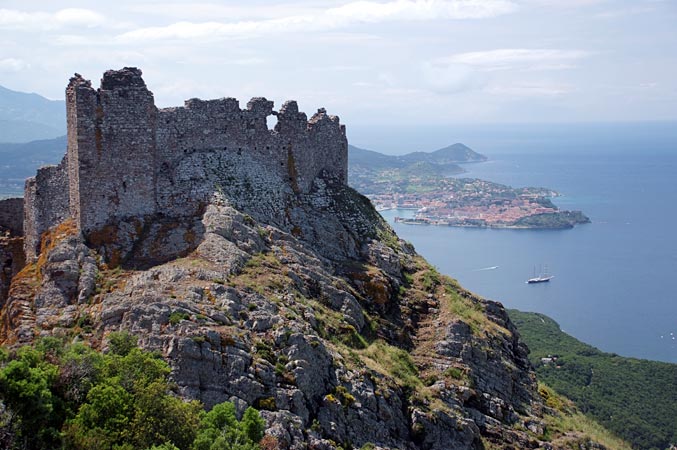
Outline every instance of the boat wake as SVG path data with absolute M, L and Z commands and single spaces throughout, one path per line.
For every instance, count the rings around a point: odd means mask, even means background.
M 494 270 L 498 268 L 500 266 L 492 266 L 490 267 L 483 268 L 479 269 L 476 269 L 476 271 L 485 271 Z

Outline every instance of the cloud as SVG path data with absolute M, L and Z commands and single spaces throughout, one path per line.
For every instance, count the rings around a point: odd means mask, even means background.
M 487 71 L 515 69 L 530 69 L 543 70 L 562 69 L 574 67 L 573 62 L 588 56 L 589 52 L 578 50 L 540 49 L 497 49 L 488 51 L 472 52 L 456 54 L 445 59 L 448 63 L 461 64 Z
M 495 85 L 488 88 L 485 91 L 490 94 L 517 97 L 550 97 L 559 96 L 573 92 L 575 89 L 569 85 L 534 84 L 523 84 L 519 85 Z
M 494 17 L 512 12 L 517 8 L 511 0 L 392 0 L 386 2 L 364 1 L 353 1 L 340 6 L 319 11 L 302 13 L 261 20 L 245 20 L 233 22 L 197 22 L 183 21 L 164 26 L 141 28 L 121 34 L 118 38 L 123 41 L 172 40 L 210 40 L 228 38 L 241 38 L 253 36 L 295 32 L 318 32 L 329 31 L 364 23 L 369 24 L 399 21 L 416 21 L 478 19 Z
M 88 28 L 100 26 L 106 22 L 106 18 L 102 15 L 94 11 L 88 9 L 72 8 L 68 8 L 52 12 L 36 11 L 28 12 L 10 9 L 0 9 L 0 29 L 9 29 L 30 31 L 39 30 L 50 30 L 74 27 L 86 27 Z
M 480 88 L 486 83 L 485 77 L 466 65 L 450 63 L 447 61 L 438 59 L 423 63 L 421 67 L 422 78 L 427 87 L 434 92 L 445 94 L 453 94 Z
M 326 11 L 326 16 L 346 19 L 350 22 L 364 22 L 371 23 L 397 20 L 412 21 L 446 19 L 479 19 L 493 17 L 511 12 L 516 8 L 512 2 L 499 0 L 460 0 L 452 1 L 430 0 L 397 0 L 383 3 L 369 1 L 355 1 Z
M 508 71 L 529 71 L 558 70 L 575 67 L 575 61 L 585 57 L 590 53 L 579 50 L 543 49 L 495 49 L 487 51 L 460 53 L 427 61 L 421 65 L 422 80 L 431 91 L 443 94 L 452 94 L 475 90 L 494 95 L 518 97 L 557 96 L 566 94 L 574 90 L 570 85 L 553 84 L 540 80 L 526 80 L 524 74 L 520 73 L 519 77 L 521 82 L 515 83 Z
M 29 64 L 24 61 L 20 59 L 10 58 L 6 58 L 4 59 L 0 59 L 0 72 L 19 72 L 29 67 Z
M 219 20 L 223 18 L 233 21 L 260 19 L 268 19 L 283 16 L 305 14 L 318 9 L 318 5 L 313 2 L 309 4 L 290 2 L 285 2 L 277 4 L 261 4 L 253 2 L 243 2 L 239 4 L 231 4 L 204 2 L 184 1 L 172 2 L 162 1 L 160 7 L 157 2 L 147 1 L 136 2 L 123 8 L 135 15 L 139 15 L 158 17 L 163 16 L 187 21 L 202 20 Z

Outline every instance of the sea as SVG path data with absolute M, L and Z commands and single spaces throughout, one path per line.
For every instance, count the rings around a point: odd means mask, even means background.
M 544 313 L 557 321 L 565 332 L 604 351 L 626 356 L 677 363 L 677 122 L 646 122 L 642 123 L 530 125 L 481 125 L 398 130 L 356 129 L 350 139 L 354 145 L 386 153 L 399 154 L 414 150 L 431 150 L 459 141 L 490 158 L 487 162 L 466 164 L 463 177 L 474 177 L 514 186 L 541 186 L 554 189 L 562 195 L 552 200 L 562 209 L 582 210 L 593 222 L 567 230 L 519 230 L 442 227 L 394 223 L 395 216 L 412 216 L 411 210 L 390 210 L 381 212 L 402 238 L 411 242 L 417 250 L 442 272 L 454 277 L 466 288 L 486 298 L 498 301 L 508 308 Z M 546 268 L 554 278 L 548 283 L 526 285 L 526 280 Z

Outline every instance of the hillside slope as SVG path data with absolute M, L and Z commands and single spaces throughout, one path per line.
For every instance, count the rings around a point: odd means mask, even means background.
M 510 310 L 509 314 L 531 350 L 530 357 L 539 379 L 574 401 L 581 410 L 640 449 L 664 449 L 677 441 L 677 365 L 652 361 L 629 358 L 603 352 L 564 333 L 556 322 L 544 315 Z M 544 363 L 540 359 L 556 355 L 556 361 Z
M 49 100 L 37 94 L 32 94 L 14 91 L 0 86 L 0 142 L 26 142 L 38 139 L 49 139 L 65 134 L 65 106 L 64 101 Z
M 47 335 L 86 340 L 103 349 L 111 331 L 127 330 L 137 336 L 142 347 L 163 353 L 172 368 L 172 375 L 184 397 L 198 399 L 208 406 L 230 399 L 240 408 L 250 405 L 260 408 L 278 448 L 358 448 L 370 442 L 384 448 L 417 449 L 478 448 L 540 448 L 547 437 L 554 448 L 590 444 L 582 432 L 550 433 L 542 416 L 544 411 L 524 345 L 500 304 L 481 300 L 433 270 L 410 246 L 398 239 L 365 198 L 348 188 L 318 183 L 312 193 L 288 205 L 288 213 L 298 225 L 274 223 L 258 203 L 246 203 L 240 211 L 229 205 L 242 198 L 227 186 L 194 222 L 163 222 L 159 217 L 118 267 L 103 264 L 114 242 L 85 242 L 68 221 L 44 236 L 41 257 L 15 277 L 0 317 L 2 342 L 14 346 Z M 192 242 L 193 249 L 164 263 L 147 265 L 152 258 Z

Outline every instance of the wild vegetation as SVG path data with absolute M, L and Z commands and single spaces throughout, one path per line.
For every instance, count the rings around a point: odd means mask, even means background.
M 630 358 L 603 352 L 564 333 L 556 322 L 544 315 L 510 310 L 509 314 L 531 351 L 530 358 L 535 367 L 539 380 L 573 401 L 580 410 L 629 442 L 637 449 L 664 449 L 677 442 L 677 366 L 673 364 Z
M 111 333 L 108 353 L 101 353 L 82 343 L 67 343 L 55 338 L 43 338 L 31 346 L 25 346 L 11 351 L 0 349 L 0 448 L 27 450 L 48 448 L 129 450 L 133 449 L 256 450 L 262 438 L 265 423 L 256 410 L 249 407 L 239 421 L 233 403 L 220 403 L 206 414 L 198 401 L 186 402 L 175 395 L 175 387 L 168 379 L 170 368 L 158 355 L 138 348 L 134 337 L 126 333 Z

